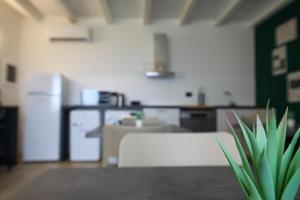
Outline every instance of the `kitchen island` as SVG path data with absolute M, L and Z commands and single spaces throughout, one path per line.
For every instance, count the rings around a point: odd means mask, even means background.
M 116 106 L 83 106 L 79 105 L 77 106 L 68 106 L 64 108 L 62 140 L 63 152 L 63 159 L 67 159 L 69 156 L 69 137 L 72 127 L 80 124 L 80 121 L 72 121 L 70 115 L 75 112 L 84 114 L 85 112 L 92 111 L 97 111 L 99 116 L 99 122 L 97 126 L 100 129 L 106 125 L 118 125 L 123 118 L 133 116 L 138 112 L 143 112 L 145 117 L 155 117 L 165 124 L 170 124 L 181 127 L 195 133 L 223 131 L 228 131 L 228 128 L 226 118 L 232 118 L 231 111 L 234 110 L 243 118 L 249 118 L 249 122 L 256 117 L 256 113 L 259 113 L 264 116 L 265 108 L 261 108 L 252 106 L 238 106 L 234 107 L 218 106 L 213 107 L 205 106 L 186 106 L 154 105 L 132 106 L 114 107 Z M 231 121 L 235 124 L 235 119 Z

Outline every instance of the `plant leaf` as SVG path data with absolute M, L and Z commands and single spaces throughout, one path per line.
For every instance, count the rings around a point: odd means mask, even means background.
M 273 179 L 276 184 L 276 178 L 277 172 L 276 174 L 277 168 L 277 150 L 276 146 L 277 146 L 276 121 L 275 112 L 273 109 L 271 119 L 269 126 L 269 130 L 268 128 L 267 133 L 268 137 L 267 142 L 267 155 L 270 165 L 272 172 Z
M 270 129 L 269 128 L 269 110 L 270 98 L 267 103 L 266 110 L 266 122 L 265 120 L 266 126 L 266 130 Z
M 277 130 L 278 142 L 278 157 L 282 157 L 284 150 L 285 142 L 287 127 L 287 121 L 288 109 L 286 109 L 284 116 L 283 116 L 281 121 L 279 125 L 278 126 Z
M 252 150 L 253 154 L 252 155 L 252 159 L 254 163 L 254 165 L 257 171 L 259 169 L 257 168 L 260 156 L 260 155 L 263 150 L 259 145 L 257 141 L 253 132 L 242 122 L 241 122 L 243 127 L 245 130 L 248 136 Z
M 250 194 L 250 199 L 255 200 L 262 200 L 262 198 L 260 194 L 258 189 L 255 184 L 251 179 L 247 172 L 243 169 L 242 169 L 245 175 L 245 176 L 247 183 L 248 188 L 249 186 Z
M 262 153 L 261 153 L 258 165 L 258 174 L 260 183 L 262 188 L 264 199 L 269 200 L 275 200 L 275 187 L 273 178 L 271 168 L 268 161 L 267 155 L 265 150 L 264 149 Z
M 295 173 L 296 171 L 300 166 L 300 149 L 299 147 L 294 157 L 291 162 L 288 172 L 285 182 L 285 186 L 286 186 L 292 177 Z
M 223 152 L 231 167 L 241 187 L 242 188 L 245 195 L 249 200 L 250 194 L 249 195 L 249 190 L 250 189 L 246 188 L 247 184 L 246 179 L 244 173 L 243 173 L 241 168 L 234 160 L 231 155 L 219 140 L 217 138 L 217 141 Z
M 230 128 L 232 133 L 240 156 L 243 164 L 243 167 L 247 172 L 250 177 L 253 181 L 255 184 L 255 178 L 253 174 L 249 163 L 245 152 L 244 151 L 239 139 L 235 131 L 229 122 L 227 121 L 228 124 Z
M 295 134 L 285 153 L 284 154 L 282 159 L 281 162 L 279 174 L 277 182 L 277 196 L 281 195 L 282 191 L 284 187 L 285 179 L 287 175 L 289 165 L 294 152 L 294 149 L 296 145 L 300 135 L 300 127 Z
M 297 193 L 299 187 L 300 181 L 300 169 L 299 167 L 288 183 L 282 195 L 281 200 L 290 200 L 295 199 L 295 197 Z
M 288 109 L 286 109 L 285 113 L 281 120 L 279 124 L 276 132 L 277 140 L 277 159 L 276 176 L 275 185 L 277 186 L 278 184 L 276 183 L 280 180 L 278 180 L 280 177 L 281 164 L 284 152 L 285 145 L 285 141 L 287 128 L 287 121 Z M 278 188 L 277 189 L 278 191 Z
M 258 141 L 259 146 L 263 149 L 265 149 L 267 141 L 266 134 L 264 128 L 260 119 L 258 115 L 257 116 L 256 132 L 257 143 Z
M 239 118 L 235 112 L 234 113 L 236 118 L 238 122 L 242 132 L 242 134 L 247 146 L 250 153 L 251 157 L 253 157 L 253 154 L 251 145 L 249 137 L 246 130 L 245 129 L 242 122 Z

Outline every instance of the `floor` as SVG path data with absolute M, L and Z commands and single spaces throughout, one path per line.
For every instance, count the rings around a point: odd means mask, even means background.
M 8 172 L 4 169 L 0 169 L 0 199 L 3 200 L 7 199 L 7 198 L 21 187 L 25 185 L 35 178 L 37 177 L 44 172 L 50 169 L 65 168 L 96 168 L 101 166 L 101 164 L 99 163 L 78 163 L 63 162 L 59 163 L 43 163 L 21 164 L 15 167 L 12 171 Z

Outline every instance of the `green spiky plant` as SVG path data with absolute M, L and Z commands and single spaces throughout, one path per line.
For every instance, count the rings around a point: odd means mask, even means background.
M 295 198 L 300 182 L 300 148 L 295 149 L 300 133 L 300 128 L 298 129 L 285 152 L 284 149 L 287 127 L 287 110 L 278 126 L 276 124 L 276 119 L 274 109 L 271 115 L 271 119 L 269 121 L 269 106 L 267 106 L 266 119 L 266 124 L 264 128 L 259 117 L 257 116 L 256 124 L 254 124 L 253 129 L 248 128 L 244 122 L 240 120 L 236 114 L 235 115 L 239 124 L 246 147 L 244 150 L 241 144 L 241 142 L 232 126 L 228 123 L 234 137 L 235 142 L 242 162 L 240 167 L 224 146 L 218 140 L 218 142 L 232 169 L 247 199 L 252 200 L 291 200 Z M 248 159 L 246 153 L 247 149 L 250 155 Z

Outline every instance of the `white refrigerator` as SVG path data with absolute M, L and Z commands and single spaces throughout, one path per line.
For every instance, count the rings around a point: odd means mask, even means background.
M 24 109 L 24 161 L 31 162 L 56 161 L 60 160 L 61 133 L 61 119 L 62 99 L 63 77 L 59 74 L 32 73 L 27 76 L 26 93 Z

